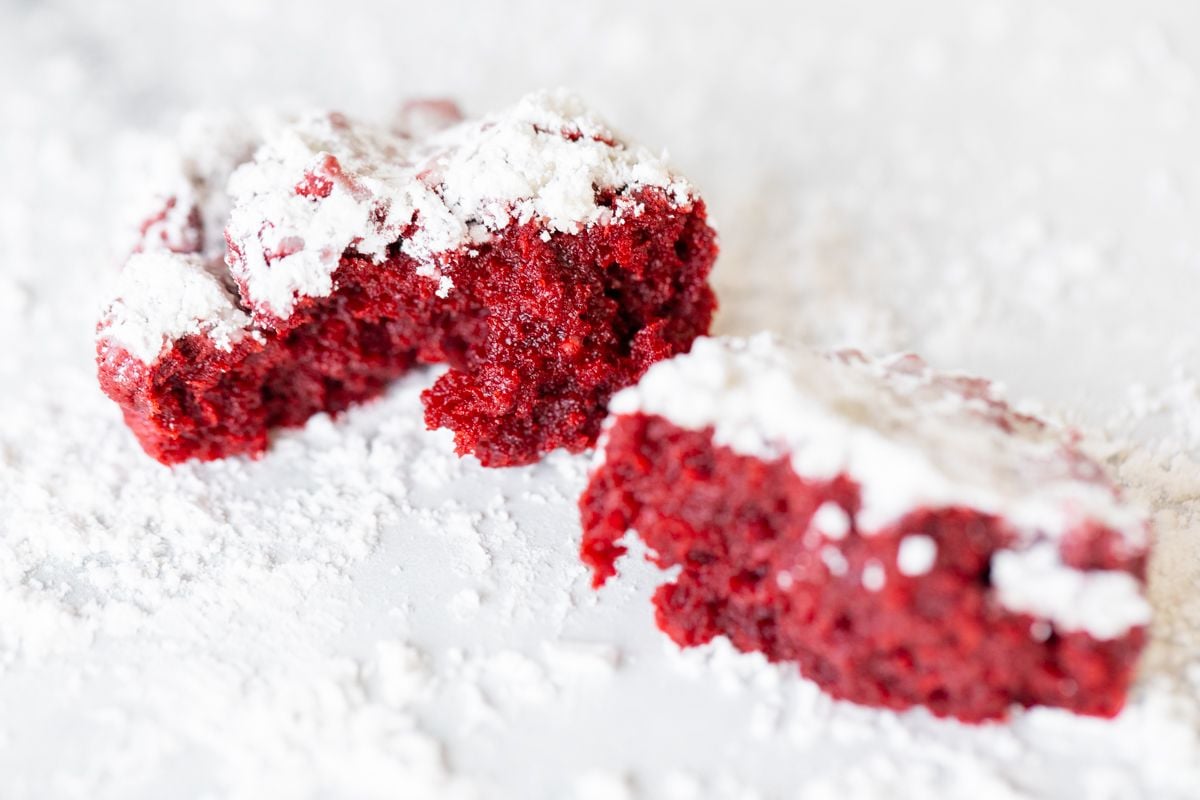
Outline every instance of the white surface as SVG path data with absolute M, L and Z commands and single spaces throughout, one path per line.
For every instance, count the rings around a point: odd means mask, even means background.
M 1190 798 L 1200 793 L 1198 473 L 1192 455 L 1200 442 L 1200 334 L 1194 321 L 1200 271 L 1200 8 L 1189 2 L 1055 5 L 1038 2 L 797 3 L 685 4 L 351 4 L 347 11 L 300 3 L 14 2 L 0 10 L 0 382 L 0 793 L 7 797 L 416 797 L 474 793 L 482 797 L 1007 797 Z M 145 129 L 169 130 L 191 106 L 328 106 L 385 119 L 400 96 L 450 93 L 475 112 L 498 107 L 537 86 L 572 85 L 618 127 L 671 154 L 705 195 L 722 231 L 720 332 L 776 328 L 818 345 L 920 350 L 936 365 L 988 375 L 1069 420 L 1112 433 L 1096 450 L 1154 515 L 1160 538 L 1151 583 L 1156 635 L 1130 709 L 1113 723 L 1041 711 L 983 729 L 832 704 L 790 673 L 720 647 L 680 655 L 654 630 L 647 598 L 657 576 L 631 561 L 624 578 L 593 594 L 577 561 L 573 502 L 584 460 L 559 458 L 530 469 L 488 473 L 451 455 L 450 436 L 422 432 L 416 393 L 432 376 L 416 374 L 379 403 L 280 437 L 268 458 L 167 470 L 145 460 L 94 382 L 92 327 L 111 286 L 120 201 Z

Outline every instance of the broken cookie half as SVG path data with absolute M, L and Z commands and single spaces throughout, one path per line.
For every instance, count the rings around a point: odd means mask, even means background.
M 458 450 L 492 467 L 528 463 L 555 447 L 577 452 L 595 443 L 611 394 L 635 381 L 652 362 L 685 351 L 708 327 L 716 304 L 707 280 L 717 249 L 703 199 L 659 157 L 622 139 L 570 93 L 532 94 L 503 112 L 464 122 L 447 102 L 409 106 L 392 126 L 371 126 L 335 113 L 251 124 L 236 117 L 198 129 L 140 231 L 141 237 L 97 330 L 100 385 L 117 403 L 146 452 L 165 463 L 263 452 L 271 429 L 302 424 L 314 412 L 336 412 L 381 393 L 392 380 L 420 363 L 450 367 L 423 396 L 428 425 L 453 429 Z
M 898 710 L 917 706 L 970 722 L 1003 717 L 1015 706 L 1052 706 L 1109 717 L 1121 709 L 1151 617 L 1144 584 L 1150 530 L 1144 516 L 1124 502 L 1100 465 L 1084 454 L 1073 434 L 1011 409 L 985 380 L 938 373 L 913 355 L 874 360 L 853 351 L 819 356 L 762 335 L 751 340 L 699 338 L 690 353 L 652 366 L 639 384 L 616 395 L 595 471 L 580 503 L 584 532 L 582 554 L 600 585 L 616 573 L 627 535 L 643 539 L 657 565 L 678 571 L 655 594 L 658 625 L 681 645 L 698 645 L 724 635 L 738 648 L 791 663 L 835 697 Z

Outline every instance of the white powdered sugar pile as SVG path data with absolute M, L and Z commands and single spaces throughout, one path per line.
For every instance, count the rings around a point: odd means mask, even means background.
M 919 509 L 962 506 L 1003 517 L 1020 538 L 1014 549 L 997 552 L 991 572 L 999 601 L 1010 609 L 1049 619 L 1064 630 L 1084 630 L 1101 639 L 1115 638 L 1150 620 L 1150 610 L 1137 579 L 1122 571 L 1073 569 L 1062 561 L 1057 541 L 1091 522 L 1121 534 L 1130 554 L 1143 552 L 1148 544 L 1144 515 L 1118 498 L 1117 488 L 1103 478 L 1103 469 L 1080 452 L 1066 433 L 1012 412 L 986 382 L 966 377 L 939 374 L 911 355 L 872 360 L 852 351 L 823 357 L 764 334 L 751 338 L 700 338 L 688 354 L 652 365 L 640 383 L 617 394 L 609 407 L 614 414 L 651 413 L 693 430 L 712 429 L 714 442 L 740 453 L 771 459 L 786 457 L 799 477 L 820 481 L 848 475 L 861 487 L 862 505 L 856 515 L 856 529 L 869 536 Z
M 230 350 L 233 343 L 249 333 L 250 317 L 238 307 L 236 299 L 218 277 L 211 272 L 201 256 L 161 252 L 133 254 L 122 270 L 116 284 L 117 299 L 110 305 L 100 323 L 98 338 L 118 343 L 142 363 L 150 364 L 178 339 L 188 335 L 200 334 L 209 338 L 219 349 Z
M 405 4 L 368 0 L 315 14 L 280 0 L 187 3 L 14 2 L 0 9 L 0 602 L 0 795 L 15 800 L 181 798 L 459 798 L 541 800 L 974 800 L 1191 800 L 1200 795 L 1200 400 L 1200 340 L 1193 287 L 1200 256 L 1199 52 L 1190 8 L 1112 3 L 1049 4 L 1023 0 L 872 5 L 868 15 L 850 3 L 644 4 Z M 680 651 L 655 628 L 650 596 L 665 577 L 634 551 L 619 564 L 623 577 L 594 592 L 578 555 L 577 500 L 590 458 L 556 455 L 533 467 L 494 471 L 455 456 L 448 433 L 424 431 L 419 394 L 436 373 L 416 372 L 373 403 L 278 434 L 265 457 L 166 468 L 146 458 L 95 381 L 94 323 L 130 244 L 105 245 L 124 225 L 113 210 L 132 174 L 115 153 L 147 155 L 145 131 L 172 132 L 193 108 L 334 108 L 386 124 L 406 96 L 457 97 L 472 111 L 499 108 L 542 85 L 570 85 L 630 132 L 670 147 L 721 223 L 719 335 L 774 330 L 810 347 L 919 352 L 934 366 L 1003 380 L 1010 396 L 1041 399 L 1039 414 L 1093 434 L 1082 446 L 1152 518 L 1151 635 L 1128 707 L 1113 721 L 1038 709 L 983 727 L 832 702 L 792 670 L 722 644 Z M 914 571 L 923 564 L 919 540 L 904 558 Z

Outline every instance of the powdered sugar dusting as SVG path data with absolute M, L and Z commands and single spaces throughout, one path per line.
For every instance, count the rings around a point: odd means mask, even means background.
M 253 161 L 237 171 L 230 182 L 233 210 L 227 234 L 233 247 L 229 267 L 252 305 L 269 317 L 287 318 L 298 297 L 322 297 L 333 291 L 333 275 L 342 253 L 349 249 L 380 262 L 393 244 L 420 262 L 419 272 L 439 279 L 438 254 L 480 242 L 510 225 L 538 221 L 548 232 L 575 233 L 593 224 L 612 224 L 641 211 L 632 194 L 645 186 L 663 189 L 680 208 L 691 202 L 691 186 L 670 172 L 662 160 L 643 148 L 624 143 L 576 97 L 561 91 L 528 95 L 509 110 L 452 126 L 421 140 L 352 121 L 339 114 L 314 114 L 269 136 Z M 600 193 L 616 193 L 611 203 L 601 203 Z M 453 286 L 442 282 L 438 291 L 444 296 Z
M 283 124 L 283 120 L 270 112 L 238 113 L 230 111 L 197 112 L 185 115 L 173 140 L 153 142 L 146 177 L 146 196 L 132 213 L 139 224 L 139 235 L 132 249 L 139 252 L 162 250 L 200 254 L 210 263 L 223 261 L 225 250 L 224 230 L 232 207 L 226 186 L 235 169 L 250 159 L 262 140 L 264 132 Z
M 219 348 L 229 350 L 235 342 L 250 333 L 250 317 L 238 307 L 232 294 L 208 268 L 202 257 L 162 251 L 132 255 L 119 276 L 116 291 L 118 299 L 110 305 L 100 323 L 98 338 L 116 343 L 142 362 L 150 364 L 178 339 L 188 335 L 205 335 Z
M 361 2 L 315 16 L 279 0 L 185 3 L 1 3 L 0 18 L 0 333 L 0 710 L 0 766 L 6 798 L 113 800 L 172 797 L 559 798 L 586 791 L 623 790 L 639 800 L 901 800 L 1020 799 L 1193 800 L 1200 795 L 1200 508 L 1195 385 L 1200 345 L 1192 287 L 1200 244 L 1200 188 L 1193 142 L 1200 133 L 1197 50 L 1183 4 L 1014 2 L 874 4 L 868 16 L 840 3 L 746 4 L 682 15 L 677 4 L 475 4 Z M 725 333 L 778 330 L 814 346 L 921 352 L 934 364 L 1001 378 L 1018 394 L 1095 435 L 1086 445 L 1155 518 L 1149 590 L 1155 613 L 1139 682 L 1116 720 L 1084 719 L 1044 708 L 981 727 L 836 703 L 790 669 L 718 642 L 682 651 L 655 629 L 649 598 L 664 577 L 636 555 L 598 595 L 578 561 L 575 501 L 584 483 L 585 457 L 488 475 L 455 456 L 448 435 L 424 431 L 418 394 L 433 376 L 416 373 L 375 403 L 280 434 L 269 459 L 164 468 L 142 457 L 96 384 L 91 337 L 107 279 L 114 193 L 130 178 L 108 156 L 134 129 L 171 128 L 188 107 L 327 104 L 383 119 L 398 98 L 433 89 L 490 109 L 548 76 L 580 88 L 626 126 L 664 144 L 702 185 L 724 232 L 716 277 Z M 543 648 L 569 642 L 570 657 Z
M 419 261 L 418 272 L 437 281 L 437 297 L 449 297 L 454 280 L 438 271 L 438 255 L 469 243 L 477 246 L 508 225 L 538 220 L 545 233 L 575 233 L 592 224 L 615 224 L 642 211 L 632 193 L 649 186 L 664 190 L 681 209 L 691 202 L 691 187 L 646 149 L 625 144 L 574 96 L 561 91 L 530 94 L 509 110 L 474 121 L 453 123 L 458 111 L 445 103 L 412 103 L 394 127 L 356 123 L 337 113 L 313 113 L 292 123 L 268 114 L 193 114 L 186 118 L 177 143 L 159 157 L 159 187 L 136 249 L 150 253 L 197 254 L 195 259 L 132 260 L 100 332 L 150 364 L 175 337 L 197 333 L 209 335 L 224 349 L 241 333 L 248 320 L 219 287 L 228 274 L 262 322 L 288 315 L 298 297 L 323 297 L 334 291 L 333 274 L 346 249 L 379 260 L 394 246 Z M 169 298 L 172 279 L 178 278 L 181 298 Z M 207 281 L 194 270 L 200 263 L 215 276 Z M 224 266 L 226 237 L 233 246 Z
M 621 391 L 610 404 L 613 414 L 640 412 L 661 415 L 688 429 L 714 428 L 715 441 L 741 452 L 767 457 L 789 455 L 799 476 L 827 480 L 847 472 L 862 482 L 863 506 L 856 517 L 867 532 L 887 525 L 914 508 L 962 505 L 1005 516 L 1030 535 L 1060 537 L 1088 519 L 1101 523 L 1124 535 L 1131 547 L 1144 548 L 1147 534 L 1142 517 L 1118 499 L 1115 487 L 1103 477 L 1103 471 L 1072 446 L 1068 434 L 1008 411 L 985 381 L 937 374 L 910 355 L 873 362 L 854 352 L 822 358 L 763 334 L 751 339 L 698 339 L 690 353 L 653 365 L 639 385 Z
M 1064 569 L 1058 549 L 1050 542 L 1041 542 L 1025 550 L 998 552 L 992 559 L 990 577 L 1000 602 L 1009 609 L 1052 620 L 1065 630 L 1085 630 L 1098 638 L 1109 639 L 1119 637 L 1131 628 L 1148 624 L 1151 618 L 1151 604 L 1142 598 L 1142 590 L 1136 578 L 1125 572 L 1109 570 L 1084 571 Z
M 1103 525 L 1121 534 L 1131 554 L 1147 546 L 1147 525 L 1142 515 L 1122 500 L 1100 466 L 1082 454 L 1066 433 L 1010 411 L 983 380 L 937 374 L 911 355 L 873 361 L 853 352 L 821 358 L 765 335 L 749 339 L 698 339 L 690 353 L 652 366 L 642 381 L 613 397 L 613 414 L 649 413 L 691 429 L 712 428 L 714 441 L 740 452 L 769 458 L 788 457 L 798 476 L 824 481 L 846 473 L 861 486 L 862 506 L 856 515 L 857 529 L 867 536 L 919 508 L 963 506 L 1004 517 L 1022 538 L 1015 553 L 997 554 L 998 599 L 1014 610 L 1037 612 L 1068 630 L 1086 630 L 1100 638 L 1111 638 L 1149 620 L 1150 609 L 1135 578 L 1126 574 L 1093 572 L 1085 576 L 1063 564 L 1056 541 L 1088 522 Z

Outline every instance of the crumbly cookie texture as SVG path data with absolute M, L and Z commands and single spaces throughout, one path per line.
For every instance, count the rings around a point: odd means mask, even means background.
M 684 350 L 707 329 L 715 304 L 706 280 L 717 250 L 702 199 L 661 158 L 620 138 L 568 92 L 541 92 L 482 119 L 463 121 L 452 103 L 407 104 L 390 126 L 367 125 L 334 113 L 312 114 L 272 125 L 238 127 L 227 119 L 207 127 L 223 145 L 181 144 L 178 169 L 158 194 L 161 208 L 142 225 L 140 244 L 97 331 L 102 386 L 120 403 L 147 451 L 164 461 L 262 451 L 269 428 L 300 423 L 315 411 L 337 411 L 380 392 L 394 376 L 419 363 L 448 363 L 451 368 L 426 395 L 428 424 L 455 429 L 458 448 L 490 464 L 526 463 L 555 446 L 577 451 L 594 443 L 608 398 L 655 360 Z M 211 243 L 217 217 L 226 207 L 225 249 Z M 238 138 L 248 130 L 258 132 L 253 148 Z
M 682 566 L 679 576 L 658 593 L 659 621 L 678 642 L 693 645 L 726 634 L 740 647 L 794 662 L 834 694 L 861 702 L 899 707 L 919 704 L 970 720 L 1002 716 L 1010 705 L 1060 705 L 1087 713 L 1114 714 L 1123 700 L 1151 613 L 1143 586 L 1149 527 L 1141 513 L 1124 503 L 1102 468 L 1081 450 L 1073 434 L 1012 410 L 985 380 L 937 373 L 913 355 L 874 360 L 855 352 L 818 356 L 763 336 L 748 340 L 698 339 L 690 353 L 653 366 L 639 384 L 616 395 L 601 461 L 581 502 L 585 531 L 583 554 L 601 582 L 613 574 L 626 531 L 635 529 L 665 567 Z

